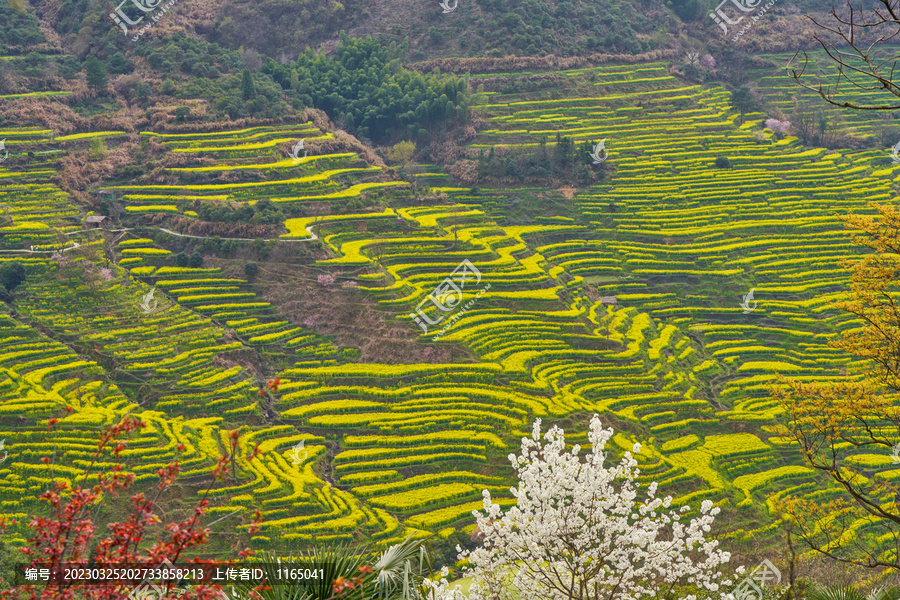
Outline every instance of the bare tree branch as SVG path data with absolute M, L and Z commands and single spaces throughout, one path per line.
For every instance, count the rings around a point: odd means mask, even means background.
M 806 15 L 822 32 L 815 34 L 814 38 L 837 66 L 838 78 L 834 86 L 827 86 L 819 80 L 813 83 L 807 83 L 802 79 L 812 77 L 807 72 L 809 57 L 803 50 L 795 54 L 785 67 L 789 74 L 800 86 L 817 94 L 827 102 L 835 106 L 860 110 L 876 110 L 883 111 L 900 109 L 900 102 L 889 104 L 878 104 L 840 99 L 846 92 L 839 91 L 841 83 L 845 82 L 857 90 L 872 92 L 888 91 L 900 100 L 900 86 L 893 80 L 899 57 L 892 50 L 893 58 L 880 59 L 877 55 L 878 46 L 892 40 L 900 34 L 900 0 L 877 0 L 883 7 L 865 11 L 861 5 L 855 8 L 847 1 L 849 14 L 841 16 L 833 6 L 830 14 L 836 24 L 832 26 L 820 23 L 813 17 Z M 842 50 L 823 33 L 837 34 L 851 50 Z M 870 32 L 878 37 L 866 45 L 860 38 L 871 38 Z M 880 36 L 875 30 L 880 28 L 887 28 Z M 802 52 L 803 58 L 802 63 L 797 58 Z

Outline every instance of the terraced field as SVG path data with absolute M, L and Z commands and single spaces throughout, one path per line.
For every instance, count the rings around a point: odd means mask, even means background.
M 278 146 L 304 141 L 327 142 L 335 140 L 331 133 L 321 132 L 311 122 L 294 127 L 280 128 L 257 127 L 242 130 L 197 134 L 161 134 L 142 131 L 142 136 L 155 139 L 173 153 L 188 156 L 197 165 L 167 169 L 167 173 L 179 179 L 177 184 L 118 185 L 111 189 L 122 192 L 130 212 L 184 212 L 188 202 L 203 201 L 256 202 L 267 199 L 279 204 L 315 201 L 337 198 L 349 199 L 358 198 L 362 192 L 406 185 L 398 181 L 384 181 L 379 167 L 368 165 L 355 154 L 346 152 L 309 154 L 305 151 L 296 158 L 279 156 Z M 240 174 L 240 182 L 219 183 L 219 177 L 225 174 Z M 260 162 L 260 156 L 267 156 L 266 162 Z
M 490 94 L 479 110 L 488 123 L 468 145 L 471 158 L 500 146 L 515 152 L 553 145 L 557 134 L 595 143 L 605 138 L 609 154 L 602 183 L 566 194 L 526 180 L 511 187 L 456 187 L 434 167 L 420 166 L 416 177 L 441 185 L 451 203 L 423 206 L 402 185 L 351 152 L 284 159 L 279 144 L 329 138 L 308 124 L 208 134 L 145 134 L 192 161 L 167 173 L 179 183 L 104 186 L 123 194 L 129 213 L 160 211 L 188 215 L 195 201 L 302 203 L 331 199 L 332 214 L 293 216 L 284 223 L 283 243 L 322 244 L 333 255 L 315 266 L 354 279 L 367 298 L 419 335 L 422 346 L 457 345 L 471 358 L 464 363 L 362 364 L 352 354 L 285 317 L 278 306 L 261 300 L 252 282 L 212 269 L 175 267 L 166 244 L 129 232 L 116 241 L 105 276 L 78 257 L 75 245 L 101 244 L 100 233 L 81 230 L 78 207 L 49 182 L 55 168 L 51 156 L 34 155 L 25 166 L 0 167 L 0 202 L 8 206 L 3 258 L 25 257 L 29 277 L 0 325 L 3 432 L 11 458 L 0 466 L 6 514 L 22 514 L 34 507 L 9 496 L 17 486 L 38 491 L 53 477 L 74 477 L 83 466 L 93 428 L 132 408 L 152 425 L 129 449 L 141 476 L 173 455 L 180 441 L 193 474 L 203 471 L 230 430 L 240 427 L 243 454 L 260 442 L 263 460 L 239 464 L 244 478 L 217 490 L 218 514 L 261 506 L 266 520 L 255 543 L 280 548 L 361 535 L 384 544 L 408 534 L 467 532 L 483 488 L 510 505 L 507 456 L 535 417 L 581 425 L 595 411 L 617 427 L 617 449 L 642 441 L 642 480 L 655 480 L 682 503 L 710 497 L 738 514 L 732 538 L 771 530 L 770 499 L 790 491 L 817 489 L 824 499 L 834 493 L 771 430 L 777 411 L 765 388 L 779 372 L 810 381 L 838 377 L 852 360 L 826 346 L 829 338 L 853 323 L 829 306 L 848 282 L 838 261 L 857 252 L 835 215 L 869 211 L 869 201 L 894 199 L 889 170 L 870 166 L 878 152 L 837 152 L 754 134 L 765 116 L 751 113 L 740 126 L 722 88 L 684 85 L 657 63 L 566 71 L 563 86 L 543 96 Z M 233 357 L 254 353 L 283 366 L 275 416 L 264 415 L 256 396 L 263 378 Z M 50 132 L 3 131 L 12 153 Z M 516 207 L 516 198 L 538 203 L 540 216 L 526 219 Z M 38 458 L 52 450 L 59 457 L 51 474 Z M 149 315 L 141 307 L 152 289 L 159 304 Z M 758 303 L 746 311 L 739 303 L 751 288 Z M 291 449 L 303 439 L 309 452 L 300 462 Z M 217 179 L 226 171 L 246 174 L 239 182 Z M 392 189 L 374 203 L 365 196 L 370 190 Z M 376 236 L 360 226 L 375 221 L 385 225 Z M 729 157 L 732 169 L 714 168 L 718 156 Z M 59 418 L 58 431 L 46 431 L 49 417 Z M 50 246 L 71 248 L 51 258 Z M 72 136 L 58 145 L 86 143 Z M 878 467 L 880 477 L 900 472 Z
M 262 348 L 286 357 L 339 360 L 344 353 L 325 339 L 301 327 L 290 327 L 267 302 L 259 302 L 245 279 L 222 277 L 217 268 L 184 268 L 172 266 L 172 253 L 126 230 L 111 249 L 116 262 L 91 262 L 81 254 L 87 248 L 103 249 L 102 233 L 82 227 L 83 211 L 49 181 L 56 165 L 36 153 L 24 168 L 0 168 L 0 189 L 6 215 L 1 261 L 18 260 L 27 264 L 28 278 L 18 291 L 15 318 L 5 304 L 0 340 L 4 374 L 1 435 L 6 435 L 9 458 L 3 464 L 4 513 L 22 518 L 40 507 L 36 501 L 22 498 L 23 489 L 35 496 L 55 478 L 76 479 L 90 462 L 98 428 L 114 423 L 129 411 L 150 425 L 122 454 L 140 481 L 155 480 L 155 471 L 178 455 L 189 478 L 207 474 L 231 430 L 241 426 L 240 449 L 244 457 L 257 442 L 264 453 L 262 461 L 237 461 L 244 478 L 214 490 L 218 503 L 209 514 L 228 514 L 264 507 L 268 521 L 254 542 L 265 547 L 273 530 L 280 541 L 346 538 L 357 528 L 383 538 L 402 531 L 400 524 L 385 510 L 360 503 L 353 495 L 329 485 L 314 466 L 328 452 L 323 439 L 286 425 L 263 426 L 257 392 L 264 381 L 232 358 Z M 48 131 L 25 130 L 4 131 L 12 156 L 22 156 L 36 144 L 49 142 Z M 93 135 L 56 137 L 54 145 L 82 143 Z M 304 459 L 296 461 L 292 449 L 300 441 L 307 443 Z M 284 136 L 284 131 L 263 130 L 264 137 Z M 285 391 L 303 389 L 303 384 L 286 384 Z M 51 465 L 40 462 L 43 456 L 53 456 Z M 327 177 L 323 184 L 334 187 L 339 185 Z M 114 138 L 122 132 L 103 132 Z M 51 417 L 59 421 L 48 429 Z M 175 451 L 180 442 L 187 450 Z
M 496 95 L 482 108 L 490 123 L 469 146 L 476 152 L 502 146 L 512 150 L 552 144 L 557 132 L 578 142 L 606 140 L 612 173 L 607 183 L 577 192 L 571 204 L 541 188 L 482 188 L 477 196 L 465 188 L 442 188 L 458 205 L 397 210 L 401 217 L 418 225 L 419 235 L 374 241 L 331 222 L 322 227 L 339 256 L 329 264 L 370 267 L 373 284 L 365 287 L 385 306 L 415 307 L 466 258 L 483 274 L 477 287 L 463 292 L 464 315 L 439 322 L 440 343 L 457 342 L 469 349 L 485 367 L 495 369 L 505 397 L 503 410 L 480 388 L 461 391 L 461 384 L 430 393 L 443 396 L 440 411 L 409 399 L 414 390 L 391 386 L 395 401 L 382 389 L 354 389 L 352 402 L 317 401 L 283 414 L 300 416 L 302 426 L 396 428 L 426 422 L 454 424 L 482 410 L 495 431 L 502 424 L 517 436 L 531 415 L 553 418 L 594 410 L 643 433 L 645 474 L 679 491 L 679 502 L 706 495 L 743 510 L 748 521 L 767 511 L 765 500 L 773 495 L 825 486 L 771 430 L 778 411 L 766 392 L 777 372 L 806 380 L 834 378 L 853 365 L 850 358 L 826 346 L 828 338 L 854 323 L 828 307 L 848 281 L 839 261 L 857 252 L 836 216 L 850 211 L 869 212 L 868 202 L 894 199 L 887 172 L 867 166 L 877 152 L 840 153 L 802 147 L 793 139 L 778 140 L 768 131 L 761 143 L 754 134 L 765 116 L 751 113 L 743 126 L 730 110 L 726 90 L 682 85 L 659 64 L 572 71 L 564 76 L 595 82 L 597 95 L 541 100 Z M 510 198 L 530 194 L 546 202 L 543 215 L 530 225 L 512 225 Z M 332 382 L 347 369 L 326 367 L 285 373 L 310 378 L 344 399 L 348 390 Z M 437 509 L 410 518 L 408 524 L 441 526 L 451 510 Z M 739 303 L 752 288 L 758 303 L 746 312 Z M 728 170 L 713 167 L 717 156 L 727 156 L 734 166 Z M 469 413 L 457 413 L 458 398 L 468 398 Z M 367 461 L 377 477 L 384 461 Z M 436 332 L 430 329 L 421 341 L 433 341 Z M 436 321 L 441 313 L 433 309 L 428 321 Z M 616 296 L 612 307 L 602 297 Z M 879 477 L 897 473 L 878 469 Z

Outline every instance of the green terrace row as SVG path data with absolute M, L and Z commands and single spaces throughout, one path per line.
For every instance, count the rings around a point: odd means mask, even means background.
M 131 275 L 139 277 L 162 292 L 159 297 L 167 296 L 178 306 L 188 308 L 192 312 L 208 315 L 222 326 L 233 329 L 241 341 L 249 345 L 268 345 L 277 344 L 298 355 L 309 354 L 321 358 L 328 358 L 339 354 L 339 350 L 322 338 L 304 328 L 290 323 L 271 308 L 271 303 L 259 301 L 246 279 L 231 277 L 223 277 L 218 268 L 205 268 L 138 266 L 130 260 L 133 256 L 150 259 L 171 254 L 168 250 L 157 247 L 151 240 L 144 238 L 134 238 L 120 242 L 118 250 L 128 263 Z
M 18 302 L 20 312 L 61 335 L 93 349 L 94 356 L 110 362 L 126 374 L 131 387 L 151 386 L 156 390 L 155 405 L 161 409 L 193 411 L 213 406 L 229 415 L 256 411 L 256 403 L 251 393 L 254 385 L 240 367 L 224 368 L 215 364 L 214 357 L 241 348 L 240 342 L 226 342 L 223 331 L 207 319 L 176 304 L 169 304 L 162 298 L 145 301 L 150 288 L 133 282 L 123 283 L 121 275 L 110 281 L 74 288 L 67 285 L 67 270 L 78 269 L 78 265 L 61 267 L 51 263 L 42 268 L 42 276 L 27 281 L 28 296 Z M 61 301 L 68 308 L 64 313 L 58 311 Z M 153 311 L 145 311 L 142 306 L 154 307 Z
M 520 130 L 512 120 L 535 121 L 534 103 L 548 114 L 580 117 L 576 126 L 567 120 L 560 132 L 593 142 L 605 137 L 615 171 L 609 182 L 579 193 L 576 199 L 583 218 L 592 219 L 591 227 L 572 231 L 559 242 L 534 249 L 551 265 L 632 307 L 613 328 L 627 348 L 619 354 L 648 355 L 635 374 L 600 376 L 600 364 L 552 361 L 545 368 L 549 376 L 567 375 L 567 379 L 550 379 L 560 395 L 564 392 L 581 402 L 599 392 L 594 409 L 616 411 L 619 417 L 637 419 L 664 439 L 689 427 L 710 429 L 722 418 L 770 424 L 778 409 L 768 397 L 768 387 L 777 371 L 805 379 L 837 378 L 851 359 L 827 347 L 827 341 L 851 321 L 828 306 L 849 279 L 839 266 L 840 258 L 855 251 L 835 215 L 846 211 L 871 212 L 866 202 L 892 199 L 889 180 L 882 176 L 864 178 L 867 168 L 857 166 L 855 153 L 839 154 L 820 149 L 802 149 L 791 139 L 759 142 L 748 127 L 736 128 L 721 91 L 707 90 L 705 107 L 671 111 L 661 131 L 662 120 L 644 111 L 622 118 L 629 111 L 587 109 L 588 99 L 515 103 L 486 106 L 487 116 L 500 128 L 474 140 L 473 149 L 495 145 L 535 147 L 533 138 L 550 132 Z M 500 316 L 485 314 L 485 323 L 497 318 L 499 331 L 477 338 L 461 329 L 478 317 L 470 310 L 443 339 L 502 345 L 489 356 L 542 373 L 533 364 L 559 347 L 536 321 L 533 337 L 524 316 L 514 322 L 536 348 L 515 363 L 511 329 L 503 337 Z M 701 455 L 681 462 L 726 487 L 732 474 L 743 505 L 778 481 L 812 476 L 798 464 L 775 464 L 754 481 L 736 464 L 727 466 L 724 481 Z M 662 337 L 669 326 L 696 339 L 677 348 L 642 346 L 642 338 L 655 328 Z M 591 314 L 600 335 L 624 311 L 604 309 Z M 747 315 L 738 303 L 751 287 L 756 289 L 759 306 Z M 732 170 L 713 169 L 713 158 L 724 155 L 732 159 Z M 474 209 L 482 198 L 450 193 Z M 802 342 L 815 357 L 782 348 Z M 518 236 L 527 243 L 532 234 L 546 241 L 549 231 Z M 652 315 L 653 328 L 635 318 L 641 314 Z M 725 404 L 726 410 L 713 411 L 711 398 Z M 858 153 L 863 165 L 872 160 L 871 152 Z M 698 404 L 679 413 L 680 402 Z
M 263 198 L 279 203 L 332 198 L 354 198 L 366 191 L 405 185 L 395 181 L 358 181 L 359 177 L 379 176 L 381 168 L 369 166 L 354 153 L 326 151 L 308 155 L 308 147 L 296 158 L 280 156 L 278 147 L 294 147 L 296 140 L 333 143 L 333 134 L 320 132 L 311 122 L 291 128 L 273 128 L 259 127 L 230 132 L 174 134 L 141 133 L 159 141 L 174 153 L 190 154 L 194 160 L 186 166 L 167 169 L 180 180 L 177 185 L 165 184 L 121 185 L 110 188 L 122 192 L 131 212 L 182 212 L 186 202 L 197 200 L 223 200 L 254 203 Z M 221 183 L 218 175 L 242 173 L 241 181 Z
M 96 429 L 117 422 L 133 404 L 114 386 L 103 381 L 104 372 L 96 361 L 84 360 L 63 344 L 45 338 L 34 329 L 8 318 L 0 324 L 0 366 L 4 374 L 2 412 L 6 419 L 25 418 L 7 437 L 11 459 L 0 471 L 0 506 L 6 515 L 22 518 L 36 508 L 21 500 L 23 490 L 33 497 L 49 487 L 53 479 L 78 480 L 89 463 L 96 443 Z M 113 358 L 118 368 L 145 375 L 150 370 L 156 377 L 145 382 L 160 387 L 177 379 L 193 393 L 162 397 L 176 400 L 171 408 L 183 413 L 182 405 L 210 396 L 221 397 L 250 385 L 227 385 L 241 375 L 221 368 L 203 369 L 194 359 L 207 364 L 216 351 L 226 351 L 235 344 L 216 345 L 217 333 L 207 320 L 173 305 L 143 318 L 133 314 L 147 287 L 114 283 L 99 289 L 84 285 L 81 295 L 45 276 L 29 289 L 28 303 L 19 309 L 65 338 L 102 347 L 103 358 Z M 239 467 L 252 476 L 249 483 L 215 488 L 212 516 L 261 507 L 269 523 L 262 532 L 277 531 L 299 544 L 327 531 L 339 539 L 349 539 L 356 527 L 363 527 L 375 539 L 390 539 L 410 533 L 382 509 L 360 506 L 351 495 L 329 487 L 311 471 L 323 448 L 310 447 L 310 459 L 301 467 L 289 451 L 300 440 L 314 440 L 307 435 L 298 435 L 289 425 L 241 434 L 242 457 L 249 454 L 250 446 L 259 441 L 264 457 L 253 463 L 239 458 Z M 206 473 L 226 445 L 228 432 L 221 429 L 222 417 L 183 418 L 169 419 L 164 412 L 142 410 L 134 414 L 150 426 L 131 438 L 122 456 L 138 483 L 156 481 L 154 471 L 177 457 L 190 477 Z M 59 417 L 56 431 L 47 431 L 47 417 Z M 65 304 L 66 316 L 51 310 Z M 262 534 L 256 542 L 266 544 L 269 538 Z M 43 456 L 51 457 L 51 464 L 42 463 Z M 221 399 L 216 406 L 206 407 L 221 411 Z M 183 365 L 196 368 L 184 373 Z M 60 410 L 69 406 L 71 415 Z

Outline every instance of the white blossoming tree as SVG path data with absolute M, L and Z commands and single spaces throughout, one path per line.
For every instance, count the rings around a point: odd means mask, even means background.
M 698 516 L 685 523 L 681 518 L 689 508 L 670 509 L 671 497 L 655 498 L 657 483 L 647 485 L 644 500 L 638 500 L 637 462 L 628 451 L 618 465 L 607 468 L 605 448 L 614 431 L 603 428 L 597 414 L 590 421 L 591 450 L 582 461 L 578 444 L 566 452 L 563 431 L 554 425 L 544 437 L 546 444 L 541 444 L 540 420 L 535 421 L 531 439 L 523 437 L 521 456 L 509 455 L 519 479 L 518 487 L 511 490 L 518 503 L 504 514 L 485 489 L 484 493 L 485 514 L 473 511 L 484 541 L 475 551 L 460 551 L 460 559 L 469 559 L 465 575 L 473 577 L 468 600 L 635 600 L 652 597 L 664 597 L 676 585 L 689 585 L 731 598 L 718 590 L 732 582 L 724 579 L 719 566 L 729 561 L 730 553 L 718 549 L 718 541 L 705 539 L 718 511 L 709 500 L 703 502 Z M 443 569 L 441 581 L 425 580 L 430 600 L 458 600 L 464 597 L 458 585 L 451 589 Z M 641 447 L 636 443 L 632 451 L 637 454 Z

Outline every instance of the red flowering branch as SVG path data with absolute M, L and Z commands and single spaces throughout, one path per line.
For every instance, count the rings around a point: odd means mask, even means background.
M 276 399 L 275 395 L 283 381 L 279 378 L 275 378 L 268 381 L 264 386 L 260 386 L 258 393 L 260 397 L 260 405 L 262 406 L 264 414 L 268 414 L 272 407 Z M 263 399 L 267 399 L 265 405 L 263 405 Z
M 123 472 L 121 464 L 113 466 L 108 473 L 101 473 L 93 487 L 83 486 L 106 449 L 115 443 L 110 452 L 118 457 L 127 444 L 117 441 L 120 436 L 145 427 L 145 423 L 126 414 L 121 422 L 108 428 L 102 433 L 90 465 L 72 487 L 66 482 L 54 481 L 54 488 L 38 495 L 51 506 L 51 517 L 35 517 L 28 523 L 34 534 L 20 551 L 31 558 L 31 566 L 54 569 L 63 563 L 84 563 L 89 559 L 91 542 L 97 529 L 92 511 L 109 496 L 114 496 L 117 490 L 129 488 L 134 481 L 134 474 Z M 156 540 L 144 553 L 141 549 L 148 527 L 161 522 L 153 510 L 160 496 L 174 484 L 181 469 L 177 461 L 155 471 L 160 480 L 151 500 L 141 493 L 131 495 L 132 512 L 121 523 L 108 523 L 109 534 L 97 543 L 91 557 L 97 564 L 124 564 L 156 566 L 166 561 L 174 564 L 184 551 L 207 543 L 210 529 L 198 526 L 209 505 L 208 496 L 215 482 L 225 479 L 230 461 L 233 465 L 237 449 L 237 430 L 231 433 L 231 447 L 219 458 L 213 471 L 214 475 L 190 517 L 164 526 L 169 535 L 167 541 Z M 32 584 L 1 592 L 0 598 L 24 598 L 28 600 L 73 600 L 77 597 L 72 587 L 61 582 L 53 587 L 45 586 L 41 589 Z M 100 585 L 81 589 L 77 598 L 88 600 L 121 600 L 124 596 L 120 586 Z M 182 600 L 219 600 L 219 585 L 201 585 L 180 596 Z M 253 534 L 262 520 L 260 511 L 255 511 L 248 531 Z M 0 521 L 0 532 L 15 522 Z M 239 553 L 242 558 L 252 555 L 252 551 L 248 548 Z M 260 451 L 257 445 L 250 458 L 258 456 Z M 50 419 L 48 429 L 57 423 L 57 419 Z M 168 582 L 166 592 L 171 591 L 172 582 Z M 50 459 L 44 456 L 42 462 L 51 463 Z M 180 443 L 177 450 L 185 450 Z
M 363 587 L 365 579 L 365 575 L 373 573 L 372 567 L 368 565 L 364 565 L 359 567 L 360 574 L 364 577 L 358 577 L 346 578 L 342 576 L 338 576 L 332 583 L 332 594 L 328 600 L 334 600 L 354 590 L 358 587 L 360 588 L 361 597 L 365 597 Z

